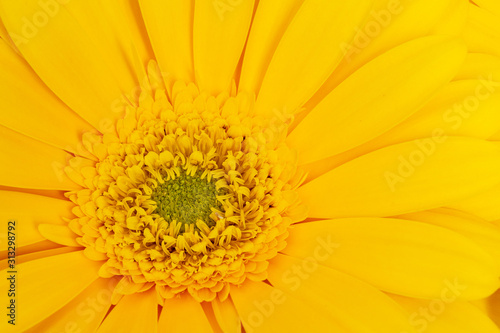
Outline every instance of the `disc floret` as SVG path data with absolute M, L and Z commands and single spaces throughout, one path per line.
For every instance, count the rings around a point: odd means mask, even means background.
M 206 223 L 209 227 L 215 225 L 214 221 L 210 216 L 213 214 L 221 215 L 222 204 L 218 201 L 217 196 L 224 194 L 221 189 L 217 190 L 214 180 L 210 181 L 201 178 L 202 172 L 198 171 L 194 176 L 187 175 L 184 171 L 177 176 L 158 185 L 151 197 L 157 204 L 155 212 L 168 222 L 178 221 L 184 225 L 186 230 L 192 225 L 196 225 L 196 222 L 200 220 Z

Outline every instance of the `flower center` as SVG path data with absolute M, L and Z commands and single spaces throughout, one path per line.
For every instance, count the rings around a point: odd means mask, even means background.
M 226 299 L 231 287 L 240 285 L 247 279 L 261 281 L 267 278 L 268 261 L 286 246 L 287 230 L 291 223 L 302 220 L 305 214 L 295 189 L 304 177 L 297 169 L 296 154 L 286 146 L 287 119 L 281 115 L 271 119 L 258 115 L 254 109 L 254 96 L 245 93 L 227 92 L 214 96 L 199 91 L 195 84 L 176 83 L 167 89 L 156 64 L 152 61 L 148 67 L 148 76 L 139 98 L 126 101 L 124 118 L 118 120 L 112 132 L 103 135 L 89 133 L 83 136 L 83 145 L 95 158 L 89 161 L 75 156 L 64 171 L 83 188 L 66 194 L 75 204 L 73 212 L 76 216 L 69 224 L 72 231 L 81 236 L 78 241 L 87 248 L 85 253 L 90 259 L 104 261 L 98 275 L 105 278 L 120 276 L 121 280 L 115 292 L 118 296 L 144 291 L 154 286 L 162 298 L 171 298 L 181 293 L 188 293 L 199 302 Z
M 169 223 L 175 221 L 182 223 L 187 231 L 189 225 L 195 225 L 198 220 L 205 222 L 208 226 L 212 226 L 216 223 L 210 217 L 213 207 L 220 211 L 223 205 L 217 200 L 217 196 L 221 194 L 222 190 L 217 190 L 214 180 L 208 181 L 206 177 L 202 178 L 202 173 L 200 169 L 192 176 L 183 171 L 176 177 L 166 181 L 155 189 L 150 197 L 158 204 L 155 212 L 165 219 Z

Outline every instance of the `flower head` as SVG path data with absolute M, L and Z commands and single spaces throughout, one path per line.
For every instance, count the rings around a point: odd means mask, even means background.
M 78 164 L 78 157 L 74 158 L 74 166 L 67 172 L 83 188 L 66 194 L 76 205 L 73 211 L 77 217 L 70 222 L 71 229 L 81 237 L 79 242 L 95 255 L 107 259 L 99 271 L 102 277 L 122 276 L 120 294 L 129 294 L 156 286 L 161 297 L 170 298 L 187 291 L 198 301 L 213 301 L 217 295 L 222 302 L 227 298 L 231 285 L 239 285 L 248 278 L 258 281 L 265 280 L 268 263 L 284 246 L 288 228 L 292 221 L 288 210 L 298 205 L 298 198 L 293 189 L 292 178 L 297 169 L 295 156 L 283 141 L 277 139 L 267 140 L 265 135 L 280 134 L 271 132 L 265 121 L 254 115 L 253 98 L 243 93 L 233 97 L 223 94 L 216 96 L 200 93 L 194 84 L 186 85 L 179 82 L 174 85 L 175 94 L 170 105 L 163 87 L 141 93 L 138 105 L 129 105 L 124 119 L 117 123 L 115 134 L 87 135 L 82 144 L 99 159 L 94 165 Z M 149 68 L 157 68 L 153 62 Z

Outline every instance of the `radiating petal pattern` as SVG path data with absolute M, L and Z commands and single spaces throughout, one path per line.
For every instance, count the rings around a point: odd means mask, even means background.
M 500 204 L 500 5 L 494 0 L 121 0 L 0 0 L 0 205 L 0 300 L 7 312 L 0 325 L 0 332 L 139 332 L 252 333 L 271 332 L 406 333 L 500 333 Z

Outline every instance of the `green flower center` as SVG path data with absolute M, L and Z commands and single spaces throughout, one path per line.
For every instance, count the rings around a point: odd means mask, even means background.
M 151 197 L 158 204 L 155 212 L 161 216 L 169 223 L 173 221 L 179 222 L 185 225 L 193 224 L 196 226 L 196 221 L 201 220 L 210 226 L 215 225 L 214 221 L 210 217 L 213 208 L 220 211 L 223 205 L 217 200 L 217 196 L 223 194 L 221 190 L 217 190 L 214 180 L 209 181 L 205 178 L 201 178 L 202 171 L 197 171 L 194 176 L 187 175 L 183 169 L 180 174 L 175 179 L 167 180 L 163 184 L 159 184 L 153 192 Z

